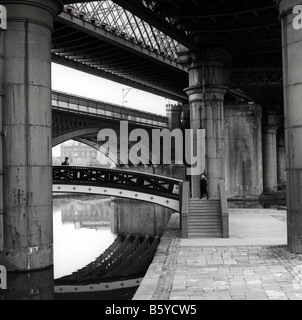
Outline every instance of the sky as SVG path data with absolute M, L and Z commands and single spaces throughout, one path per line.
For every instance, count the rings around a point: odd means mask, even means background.
M 166 115 L 165 106 L 170 103 L 175 103 L 177 102 L 139 90 L 133 88 L 128 92 L 129 87 L 108 80 L 103 78 L 91 75 L 53 63 L 52 64 L 52 90 L 60 91 L 76 95 L 121 105 L 125 102 L 124 106 L 162 115 Z
M 119 84 L 103 78 L 98 77 L 56 64 L 52 62 L 52 89 L 55 91 L 59 91 L 92 99 L 99 100 L 124 106 L 161 115 L 166 115 L 166 109 L 165 111 L 166 104 L 173 104 L 177 102 L 139 90 Z M 60 156 L 60 146 L 53 148 L 53 156 Z

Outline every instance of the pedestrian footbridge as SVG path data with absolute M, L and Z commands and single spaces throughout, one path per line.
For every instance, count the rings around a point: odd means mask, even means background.
M 125 198 L 139 200 L 163 206 L 171 209 L 177 212 L 181 212 L 181 204 L 182 198 L 181 193 L 183 181 L 162 176 L 132 171 L 116 169 L 84 167 L 60 166 L 55 166 L 53 169 L 53 193 L 78 193 L 95 194 L 120 197 Z

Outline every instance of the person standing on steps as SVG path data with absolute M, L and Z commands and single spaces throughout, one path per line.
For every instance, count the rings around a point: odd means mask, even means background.
M 206 195 L 207 199 L 209 199 L 208 193 L 207 190 L 207 180 L 206 180 L 204 175 L 201 175 L 200 186 L 200 199 L 202 199 L 204 194 Z

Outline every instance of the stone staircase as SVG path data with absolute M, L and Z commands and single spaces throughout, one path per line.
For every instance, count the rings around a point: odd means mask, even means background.
M 188 210 L 188 238 L 222 238 L 223 236 L 222 216 L 220 200 L 218 199 L 211 199 L 207 200 L 203 199 L 189 199 Z

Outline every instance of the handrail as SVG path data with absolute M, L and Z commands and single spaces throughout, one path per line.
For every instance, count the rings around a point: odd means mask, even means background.
M 223 181 L 222 180 L 219 184 L 219 190 L 220 200 L 221 210 L 222 222 L 222 226 L 223 238 L 229 238 L 229 217 L 227 200 L 225 188 L 225 182 Z

